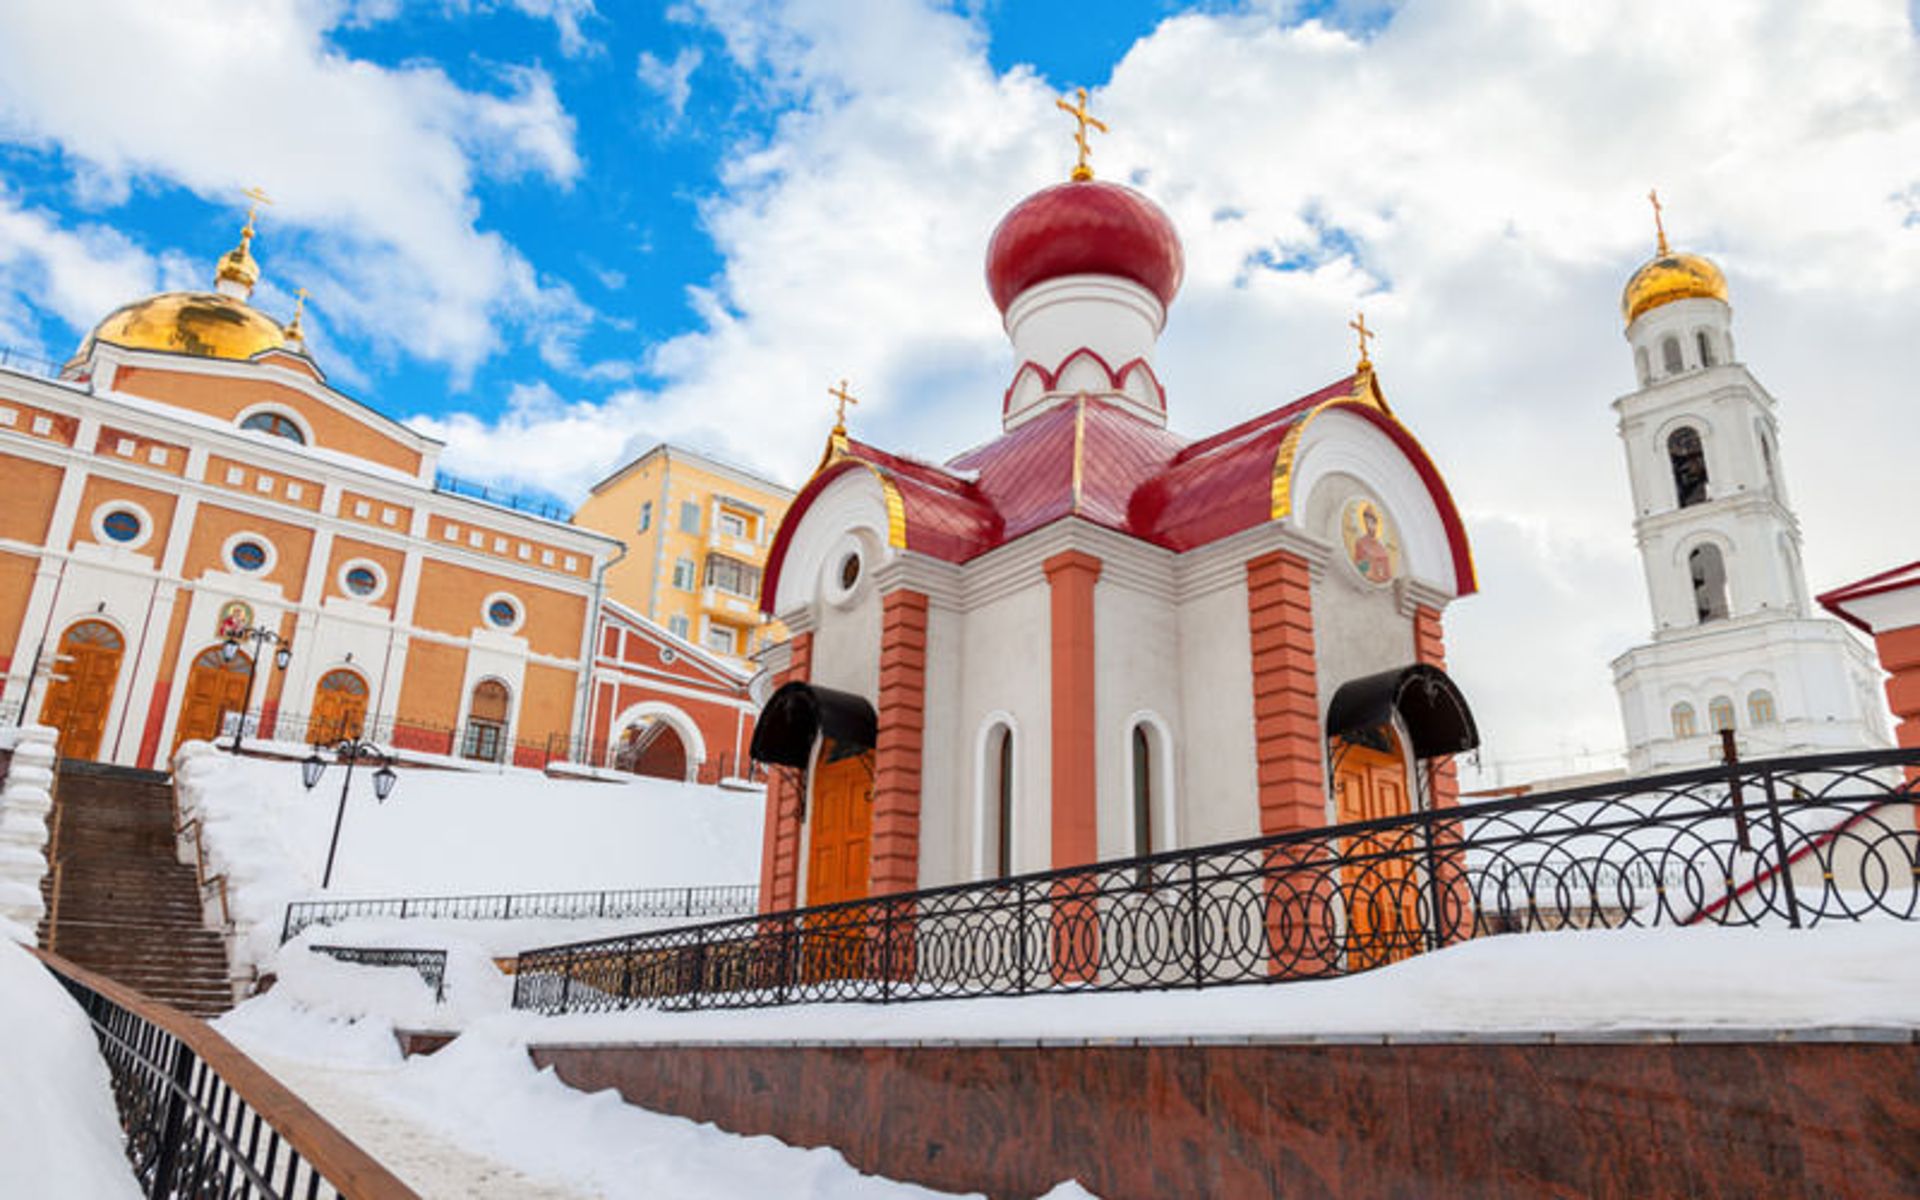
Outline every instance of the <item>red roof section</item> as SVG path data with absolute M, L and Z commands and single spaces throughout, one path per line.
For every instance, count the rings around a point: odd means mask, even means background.
M 1191 443 L 1111 402 L 1086 396 L 1058 405 L 941 467 L 848 439 L 845 456 L 816 474 L 790 507 L 770 553 L 763 584 L 762 607 L 770 612 L 790 537 L 825 486 L 849 471 L 871 469 L 897 494 L 904 519 L 906 549 L 959 564 L 1064 517 L 1074 516 L 1177 552 L 1200 547 L 1271 520 L 1273 473 L 1281 444 L 1317 407 L 1352 396 L 1356 380 L 1351 376 L 1207 438 Z M 1456 591 L 1465 596 L 1478 588 L 1462 524 L 1441 477 L 1416 441 L 1391 417 L 1368 403 L 1341 405 L 1382 428 L 1410 459 L 1429 490 L 1451 542 Z
M 1837 617 L 1871 635 L 1874 631 L 1870 624 L 1847 610 L 1848 603 L 1870 597 L 1920 586 L 1920 560 L 1916 560 L 1817 595 L 1816 601 Z

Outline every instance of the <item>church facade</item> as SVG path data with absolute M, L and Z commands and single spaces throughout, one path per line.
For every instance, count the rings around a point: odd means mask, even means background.
M 258 272 L 250 217 L 239 246 L 220 260 L 215 291 L 166 293 L 129 304 L 105 318 L 54 379 L 0 371 L 0 664 L 5 683 L 0 709 L 59 729 L 63 756 L 163 768 L 180 742 L 219 735 L 243 709 L 260 733 L 292 741 L 359 731 L 414 751 L 534 766 L 584 733 L 601 573 L 620 543 L 559 520 L 453 493 L 436 470 L 440 445 L 332 388 L 306 349 L 298 315 L 284 326 L 248 303 Z
M 1182 249 L 1170 219 L 1144 195 L 1077 170 L 1072 181 L 1033 194 L 1003 218 L 988 247 L 987 282 L 1014 349 L 999 437 L 940 466 L 857 440 L 837 425 L 819 469 L 797 496 L 770 552 L 761 605 L 794 635 L 770 657 L 775 689 L 754 738 L 754 756 L 777 767 L 768 796 L 760 896 L 768 910 L 844 900 L 1390 815 L 1455 800 L 1450 755 L 1477 743 L 1470 711 L 1444 673 L 1444 610 L 1477 587 L 1465 532 L 1439 470 L 1394 413 L 1364 352 L 1354 373 L 1197 441 L 1174 433 L 1153 353 L 1183 272 Z
M 1801 565 L 1801 532 L 1788 495 L 1780 438 L 1780 406 L 1735 354 L 1725 275 L 1703 256 L 1673 252 L 1661 226 L 1655 256 L 1636 271 L 1625 289 L 1621 309 L 1640 387 L 1614 402 L 1628 465 L 1636 539 L 1642 557 L 1654 625 L 1652 641 L 1627 651 L 1612 663 L 1632 773 L 1700 766 L 1721 756 L 1720 730 L 1734 730 L 1743 754 L 1751 757 L 1886 747 L 1888 741 L 1872 655 L 1839 622 L 1815 614 Z

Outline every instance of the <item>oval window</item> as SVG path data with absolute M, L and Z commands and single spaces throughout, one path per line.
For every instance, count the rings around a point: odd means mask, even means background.
M 140 536 L 143 526 L 138 516 L 127 510 L 118 510 L 107 515 L 102 522 L 101 528 L 107 537 L 116 542 L 125 543 L 134 541 Z
M 235 567 L 243 571 L 252 572 L 261 569 L 267 561 L 267 554 L 265 548 L 257 542 L 249 540 L 240 542 L 233 547 L 230 553 L 230 560 Z
M 346 573 L 345 580 L 347 590 L 357 596 L 370 596 L 379 589 L 379 577 L 370 567 L 361 566 L 352 568 Z
M 509 601 L 502 599 L 493 601 L 487 608 L 487 615 L 490 622 L 497 627 L 506 628 L 512 627 L 518 619 L 517 608 Z
M 860 556 L 856 553 L 849 553 L 842 560 L 839 571 L 839 580 L 841 588 L 846 591 L 851 591 L 858 581 L 861 570 Z

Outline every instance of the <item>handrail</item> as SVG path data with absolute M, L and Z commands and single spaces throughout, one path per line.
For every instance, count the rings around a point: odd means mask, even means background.
M 268 1197 L 319 1196 L 322 1182 L 337 1196 L 361 1200 L 419 1200 L 415 1192 L 207 1024 L 49 952 L 32 950 L 85 1008 L 110 1069 L 135 1172 L 150 1195 L 248 1194 Z M 277 1191 L 270 1181 L 285 1180 Z
M 1363 970 L 1469 938 L 1525 930 L 1684 924 L 1716 893 L 1732 897 L 1712 913 L 1718 924 L 1810 923 L 1878 916 L 1920 920 L 1920 857 L 1912 837 L 1920 790 L 1888 781 L 1894 769 L 1920 763 L 1920 748 L 1763 760 L 1409 814 L 1103 862 L 527 950 L 516 961 L 514 1007 L 549 1012 L 928 999 L 1053 991 L 1134 990 L 1321 978 Z M 1765 797 L 1752 847 L 1740 836 L 1736 779 Z M 1823 884 L 1799 895 L 1789 869 L 1807 845 L 1822 856 Z M 1846 856 L 1831 848 L 1836 831 L 1847 839 Z M 1741 883 L 1785 867 L 1752 889 Z
M 612 889 L 591 891 L 481 894 L 304 901 L 289 903 L 283 920 L 282 945 L 311 925 L 326 925 L 360 917 L 395 917 L 405 919 L 493 920 L 544 918 L 713 917 L 752 913 L 758 908 L 758 886 L 753 884 L 718 884 L 660 888 Z

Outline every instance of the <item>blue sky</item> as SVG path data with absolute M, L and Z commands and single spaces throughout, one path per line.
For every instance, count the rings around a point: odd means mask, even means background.
M 1781 401 L 1783 463 L 1804 529 L 1807 579 L 1829 587 L 1911 556 L 1892 528 L 1920 426 L 1909 383 L 1920 371 L 1920 63 L 1908 0 L 1591 0 L 1254 0 L 1220 4 L 762 0 L 678 0 L 670 6 L 567 0 L 60 0 L 0 14 L 0 344 L 63 358 L 112 307 L 158 288 L 206 287 L 255 183 L 277 199 L 260 221 L 261 308 L 285 315 L 295 285 L 312 289 L 311 346 L 338 387 L 445 440 L 449 470 L 568 500 L 655 440 L 693 445 L 797 484 L 818 457 L 834 380 L 854 381 L 856 434 L 936 460 L 995 434 L 1000 398 L 1015 365 L 980 274 L 993 222 L 1022 196 L 1063 177 L 1072 145 L 1053 98 L 1083 85 L 1114 131 L 1095 140 L 1095 167 L 1152 195 L 1181 230 L 1188 270 L 1155 357 L 1176 431 L 1198 437 L 1327 384 L 1352 367 L 1351 315 L 1365 309 L 1388 398 L 1447 474 L 1474 543 L 1484 592 L 1448 616 L 1459 673 L 1503 759 L 1568 767 L 1620 740 L 1606 663 L 1649 631 L 1611 400 L 1633 384 L 1617 308 L 1620 285 L 1652 249 L 1645 191 L 1659 185 L 1677 244 L 1716 257 L 1730 277 L 1740 355 Z

